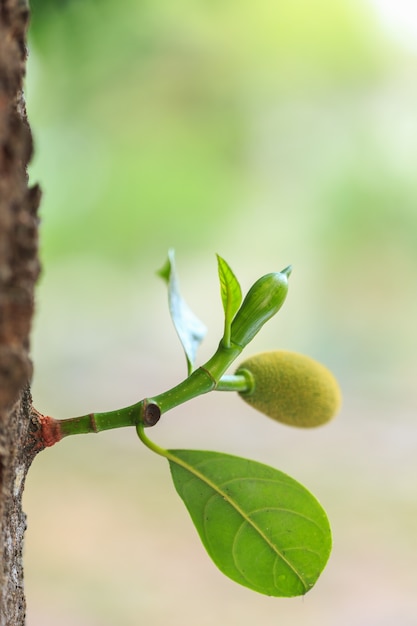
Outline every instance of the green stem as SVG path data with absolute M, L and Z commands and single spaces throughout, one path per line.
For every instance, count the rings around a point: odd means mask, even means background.
M 216 387 L 216 391 L 233 391 L 241 393 L 250 392 L 252 388 L 251 382 L 248 377 L 243 374 L 233 375 L 226 375 L 222 376 Z
M 68 419 L 58 420 L 62 437 L 77 434 L 96 433 L 104 430 L 130 426 L 135 426 L 140 419 L 143 412 L 144 400 L 125 408 L 110 412 L 96 413 L 92 413 L 85 415 Z
M 161 414 L 200 395 L 207 393 L 215 389 L 226 391 L 248 391 L 248 382 L 242 375 L 236 376 L 223 376 L 225 371 L 241 352 L 242 348 L 233 344 L 228 348 L 221 342 L 215 354 L 204 365 L 193 372 L 190 376 L 174 387 L 154 397 L 144 399 L 133 405 L 114 411 L 99 413 L 94 413 L 58 421 L 61 437 L 78 434 L 96 433 L 104 430 L 132 426 L 142 423 L 146 426 L 154 425 Z
M 190 376 L 174 387 L 160 394 L 149 399 L 150 402 L 158 406 L 162 414 L 181 404 L 201 395 L 213 390 L 216 386 L 216 382 L 210 374 L 204 367 L 200 367 L 191 374 Z

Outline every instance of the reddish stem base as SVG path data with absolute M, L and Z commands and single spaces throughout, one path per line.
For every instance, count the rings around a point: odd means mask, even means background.
M 42 447 L 50 447 L 61 440 L 63 436 L 61 431 L 60 422 L 52 417 L 43 415 L 37 412 L 37 416 L 41 427 L 38 436 L 39 442 Z

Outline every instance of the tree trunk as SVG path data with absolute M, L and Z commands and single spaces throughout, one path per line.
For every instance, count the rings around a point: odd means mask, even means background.
M 22 547 L 25 524 L 25 517 L 21 507 L 21 497 L 27 471 L 37 451 L 34 436 L 39 425 L 36 414 L 32 409 L 29 385 L 32 369 L 29 354 L 29 335 L 33 311 L 33 292 L 39 269 L 37 253 L 37 210 L 40 196 L 39 187 L 29 188 L 26 169 L 32 153 L 31 133 L 27 120 L 22 88 L 26 61 L 26 32 L 30 10 L 24 0 L 0 0 L 0 556 L 0 626 L 22 626 L 25 621 L 25 602 L 23 588 Z

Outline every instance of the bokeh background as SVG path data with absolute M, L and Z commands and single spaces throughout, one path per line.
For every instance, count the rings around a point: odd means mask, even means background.
M 299 351 L 322 361 L 335 372 L 343 389 L 344 405 L 339 417 L 328 426 L 306 433 L 279 425 L 250 409 L 233 394 L 209 394 L 171 412 L 151 432 L 160 445 L 215 449 L 256 459 L 289 473 L 313 491 L 329 513 L 334 535 L 333 555 L 315 588 L 305 598 L 273 599 L 257 595 L 223 577 L 209 560 L 171 483 L 167 463 L 144 448 L 130 429 L 68 439 L 38 456 L 28 477 L 24 505 L 29 518 L 25 552 L 28 626 L 101 626 L 250 624 L 298 626 L 414 626 L 417 622 L 417 427 L 416 423 L 417 121 L 417 18 L 412 3 L 363 0 L 225 0 L 221 2 L 197 0 L 33 0 L 26 101 L 37 147 L 29 176 L 43 187 L 41 236 L 42 276 L 39 283 L 32 344 L 34 405 L 41 411 L 60 418 L 121 407 L 174 385 L 185 375 L 185 361 L 168 315 L 165 285 L 155 275 L 171 246 L 175 248 L 183 295 L 210 331 L 198 357 L 200 363 L 213 352 L 221 335 L 222 321 L 215 252 L 226 258 L 245 290 L 262 274 L 293 264 L 290 292 L 284 308 L 247 349 L 246 354 L 275 347 Z

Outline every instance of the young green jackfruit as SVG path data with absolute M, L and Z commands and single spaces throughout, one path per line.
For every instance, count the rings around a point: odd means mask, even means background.
M 240 393 L 243 400 L 259 411 L 278 421 L 289 425 L 301 427 L 313 427 L 321 425 L 329 421 L 339 410 L 341 403 L 341 393 L 337 382 L 332 373 L 320 363 L 304 355 L 287 351 L 272 351 L 258 354 L 251 357 L 241 363 L 235 374 L 244 374 L 252 387 L 249 391 Z

